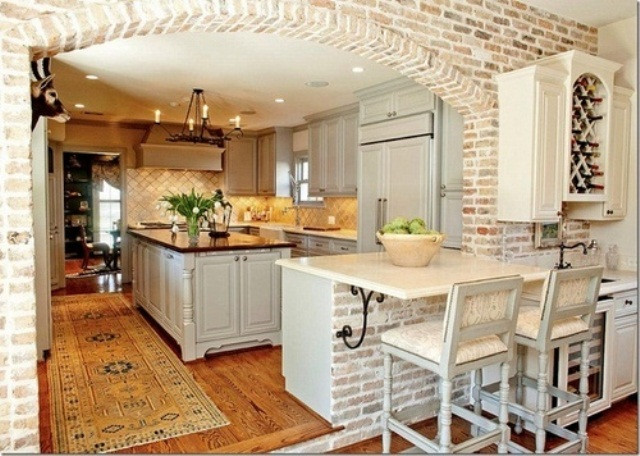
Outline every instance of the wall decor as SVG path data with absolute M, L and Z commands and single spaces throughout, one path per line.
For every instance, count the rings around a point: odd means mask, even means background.
M 535 223 L 534 242 L 536 248 L 540 248 L 555 247 L 560 245 L 562 241 L 562 221 L 549 223 Z

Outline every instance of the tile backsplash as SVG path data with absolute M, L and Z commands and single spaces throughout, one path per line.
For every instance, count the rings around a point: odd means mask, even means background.
M 170 192 L 189 192 L 193 188 L 200 192 L 211 193 L 217 188 L 226 189 L 223 173 L 208 171 L 152 169 L 127 169 L 127 198 L 128 223 L 132 224 L 146 220 L 155 220 L 168 221 L 168 215 L 158 204 L 159 199 Z M 357 229 L 357 199 L 353 197 L 326 197 L 324 207 L 299 207 L 301 223 L 305 225 L 326 225 L 329 216 L 335 216 L 337 226 L 346 229 Z M 234 208 L 233 219 L 243 220 L 243 212 L 249 207 L 255 207 L 260 210 L 272 207 L 272 220 L 287 223 L 295 223 L 295 212 L 291 208 L 292 198 L 230 196 L 229 199 Z

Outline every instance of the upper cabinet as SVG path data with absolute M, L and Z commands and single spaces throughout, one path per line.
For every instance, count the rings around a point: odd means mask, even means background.
M 291 193 L 289 174 L 292 170 L 293 140 L 293 132 L 291 128 L 275 127 L 261 133 L 258 138 L 258 170 L 257 174 L 258 180 L 258 195 L 265 196 L 290 197 Z
M 226 144 L 225 159 L 225 175 L 228 195 L 255 195 L 257 191 L 257 143 L 256 138 L 246 137 L 229 140 Z
M 360 125 L 364 125 L 435 110 L 435 96 L 422 86 L 405 78 L 400 78 L 395 80 L 364 89 L 355 93 L 360 100 Z
M 357 168 L 358 133 L 358 115 L 357 104 L 305 117 L 309 122 L 308 133 L 309 173 L 309 194 L 315 196 L 356 196 Z
M 537 61 L 534 65 L 498 76 L 499 101 L 500 113 L 498 218 L 508 221 L 551 222 L 558 220 L 563 202 L 567 203 L 567 215 L 572 218 L 587 219 L 621 218 L 625 216 L 627 178 L 624 169 L 628 160 L 630 131 L 627 127 L 630 111 L 624 100 L 626 91 L 613 88 L 614 74 L 622 65 L 577 51 L 570 51 Z

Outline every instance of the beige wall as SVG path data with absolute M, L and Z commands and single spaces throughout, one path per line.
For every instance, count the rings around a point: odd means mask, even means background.
M 638 172 L 637 149 L 637 18 L 633 17 L 599 28 L 599 56 L 624 64 L 622 68 L 616 73 L 615 84 L 634 89 L 636 93 L 632 98 L 631 143 L 629 170 L 627 216 L 622 221 L 604 222 L 592 222 L 591 227 L 591 236 L 596 239 L 602 244 L 603 252 L 606 252 L 607 246 L 614 243 L 618 244 L 620 252 L 620 268 L 637 270 L 638 206 L 637 189 Z

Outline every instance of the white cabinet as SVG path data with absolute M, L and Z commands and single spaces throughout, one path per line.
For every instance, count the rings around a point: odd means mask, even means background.
M 291 257 L 321 256 L 330 255 L 340 255 L 344 254 L 357 253 L 357 242 L 346 239 L 340 239 L 285 232 L 285 241 L 296 243 L 296 247 L 292 248 Z
M 563 85 L 565 74 L 537 66 L 533 66 L 501 75 L 497 78 L 499 93 L 499 110 L 498 201 L 498 219 L 505 221 L 551 222 L 559 220 L 561 208 L 566 136 L 564 131 L 566 111 L 565 90 Z
M 402 78 L 381 84 L 355 92 L 360 100 L 360 125 L 364 125 L 413 115 L 435 109 L 435 96 L 424 87 L 406 78 Z
M 349 196 L 355 196 L 357 177 L 358 117 L 354 106 L 347 107 L 316 114 L 304 118 L 310 122 L 308 131 L 309 145 L 308 149 L 309 157 L 309 194 L 316 196 L 328 196 L 332 195 Z
M 627 293 L 621 293 L 615 297 L 615 317 L 612 355 L 613 359 L 611 373 L 612 401 L 622 398 L 637 392 L 638 381 L 637 377 L 638 349 L 637 343 L 638 337 L 637 291 Z
M 226 142 L 225 161 L 225 175 L 227 187 L 227 193 L 230 195 L 255 195 L 258 189 L 257 184 L 257 143 L 255 138 L 246 138 L 236 139 Z
M 425 220 L 430 227 L 433 223 L 430 216 L 429 168 L 432 138 L 427 137 L 417 137 L 382 143 L 365 145 L 360 147 L 358 198 L 358 251 L 363 252 L 379 251 L 375 233 L 386 223 L 396 217 L 419 217 Z
M 278 344 L 280 340 L 280 270 L 274 262 L 282 256 L 281 251 L 245 252 L 197 257 L 195 261 L 195 277 L 196 303 L 195 310 L 197 353 L 199 355 L 211 350 L 222 351 L 234 348 L 258 345 L 268 341 L 272 344 Z
M 293 133 L 291 128 L 277 127 L 259 132 L 258 142 L 257 165 L 257 194 L 263 196 L 291 197 L 291 192 L 289 174 L 292 170 L 293 150 Z
M 601 203 L 569 203 L 567 212 L 569 217 L 577 219 L 596 220 L 612 220 L 621 219 L 626 216 L 628 174 L 631 140 L 631 98 L 633 91 L 619 87 L 614 87 L 613 103 L 611 114 L 611 136 L 609 153 L 607 155 L 607 200 Z

